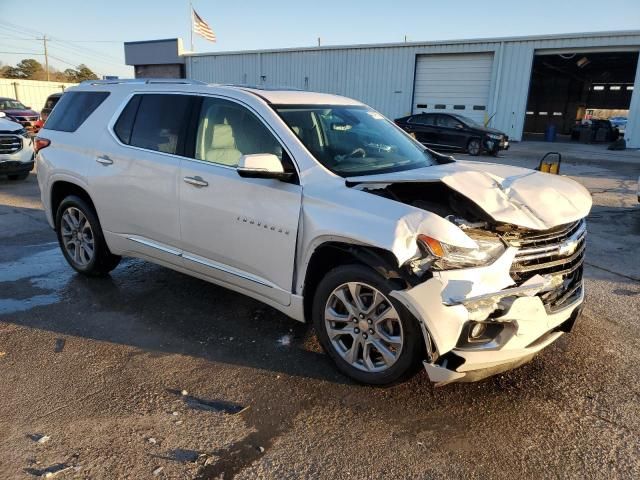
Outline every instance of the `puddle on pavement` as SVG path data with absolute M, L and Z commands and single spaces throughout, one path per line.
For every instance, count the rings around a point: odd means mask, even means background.
M 59 302 L 62 298 L 62 292 L 74 274 L 73 270 L 69 267 L 57 246 L 21 258 L 14 261 L 0 263 L 0 315 L 22 312 L 37 307 L 50 305 Z M 4 293 L 8 290 L 1 284 L 17 282 L 26 279 L 37 294 L 26 296 L 21 291 L 21 298 L 12 298 Z

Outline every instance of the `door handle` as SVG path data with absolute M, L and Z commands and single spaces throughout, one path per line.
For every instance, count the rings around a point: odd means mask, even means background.
M 107 155 L 101 155 L 96 158 L 96 161 L 101 164 L 106 166 L 109 165 L 113 164 L 113 160 Z
M 196 177 L 185 177 L 183 178 L 184 182 L 197 187 L 206 187 L 209 185 L 208 182 L 203 179 L 199 176 L 194 176 Z

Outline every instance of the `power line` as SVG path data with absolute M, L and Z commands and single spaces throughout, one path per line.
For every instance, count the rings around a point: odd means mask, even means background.
M 38 55 L 42 56 L 44 54 L 37 52 L 16 52 L 4 51 L 0 51 L 1 54 L 11 54 L 30 55 Z
M 68 44 L 67 48 L 77 49 L 76 50 L 90 53 L 95 55 L 102 56 L 106 58 L 109 58 L 113 60 L 120 61 L 120 59 L 109 54 L 107 54 L 101 51 L 78 45 Z M 58 39 L 54 38 L 53 41 L 60 43 L 67 43 L 68 41 Z

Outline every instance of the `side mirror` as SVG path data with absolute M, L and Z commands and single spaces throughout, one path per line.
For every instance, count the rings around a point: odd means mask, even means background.
M 282 162 L 276 155 L 270 154 L 251 154 L 241 156 L 237 167 L 237 171 L 240 176 L 246 178 L 258 178 L 269 179 L 288 180 L 293 174 L 285 171 Z
M 464 125 L 460 123 L 459 123 L 455 125 L 455 128 L 459 129 L 463 129 L 464 127 Z
M 6 113 L 2 111 L 0 111 L 0 118 L 2 118 L 6 117 Z

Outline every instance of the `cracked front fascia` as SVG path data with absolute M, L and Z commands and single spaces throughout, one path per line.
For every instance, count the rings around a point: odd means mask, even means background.
M 498 321 L 510 321 L 526 318 L 540 319 L 545 310 L 539 297 L 531 297 L 546 286 L 546 282 L 542 281 L 529 285 L 529 288 L 515 291 L 509 287 L 515 284 L 509 273 L 516 252 L 516 248 L 509 248 L 493 264 L 482 267 L 434 272 L 432 278 L 410 289 L 393 291 L 391 295 L 403 303 L 416 318 L 423 321 L 436 346 L 437 351 L 441 355 L 453 349 L 457 343 L 464 325 L 470 318 L 470 305 L 465 302 L 490 293 L 497 301 L 505 297 L 517 297 L 508 313 Z M 516 311 L 512 308 L 517 305 Z M 492 311 L 487 311 L 487 316 Z

